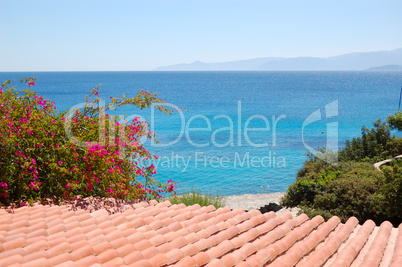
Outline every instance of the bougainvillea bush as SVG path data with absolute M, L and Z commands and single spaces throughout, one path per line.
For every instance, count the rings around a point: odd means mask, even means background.
M 169 114 L 173 112 L 163 106 L 164 102 L 154 94 L 140 90 L 135 98 L 127 98 L 123 95 L 120 99 L 111 96 L 107 105 L 99 96 L 99 87 L 94 88 L 86 97 L 85 102 L 80 108 L 58 113 L 54 103 L 38 95 L 30 88 L 36 84 L 36 78 L 25 78 L 20 81 L 27 89 L 17 90 L 16 86 L 11 86 L 11 80 L 5 82 L 0 89 L 0 203 L 7 205 L 14 203 L 22 205 L 35 200 L 53 199 L 58 201 L 73 200 L 78 196 L 85 197 L 89 196 L 112 197 L 123 199 L 138 200 L 158 199 L 164 196 L 175 196 L 175 183 L 169 179 L 167 183 L 163 184 L 155 179 L 156 170 L 150 161 L 155 158 L 143 145 L 143 139 L 154 139 L 155 135 L 149 128 L 149 124 L 136 117 L 129 122 L 120 116 L 109 114 L 122 106 L 131 105 L 140 109 L 150 107 L 153 103 L 161 112 Z

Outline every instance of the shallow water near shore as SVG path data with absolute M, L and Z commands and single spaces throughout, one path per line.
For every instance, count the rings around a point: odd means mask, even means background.
M 341 147 L 346 139 L 360 136 L 362 124 L 371 127 L 371 122 L 379 118 L 384 119 L 398 108 L 399 94 L 402 83 L 402 72 L 37 72 L 33 73 L 0 73 L 0 80 L 13 79 L 34 76 L 39 77 L 33 89 L 41 95 L 55 102 L 58 110 L 67 110 L 83 102 L 86 94 L 100 83 L 100 96 L 108 102 L 110 96 L 119 97 L 122 93 L 131 98 L 141 89 L 157 92 L 162 99 L 188 111 L 176 111 L 171 117 L 148 110 L 140 111 L 130 108 L 115 112 L 120 115 L 125 114 L 132 118 L 139 115 L 150 122 L 160 141 L 158 145 L 148 141 L 144 144 L 150 151 L 161 156 L 154 164 L 158 171 L 157 178 L 162 182 L 172 179 L 177 182 L 179 193 L 193 187 L 205 193 L 231 195 L 285 192 L 288 186 L 295 181 L 297 171 L 301 168 L 309 149 L 325 146 Z

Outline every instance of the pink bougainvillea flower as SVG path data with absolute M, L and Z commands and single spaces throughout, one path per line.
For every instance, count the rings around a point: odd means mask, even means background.
M 157 164 L 143 163 L 142 167 L 136 159 L 150 160 L 159 158 L 151 155 L 142 145 L 139 141 L 143 137 L 154 135 L 138 117 L 134 119 L 131 126 L 128 121 L 118 120 L 103 111 L 91 116 L 79 110 L 72 112 L 72 133 L 78 137 L 84 138 L 98 127 L 98 120 L 105 120 L 111 128 L 115 124 L 116 132 L 107 127 L 99 132 L 103 132 L 104 139 L 100 142 L 87 142 L 87 147 L 79 150 L 76 141 L 63 144 L 64 134 L 60 130 L 63 122 L 67 122 L 67 117 L 53 117 L 54 103 L 34 94 L 28 97 L 25 103 L 14 101 L 18 96 L 8 99 L 3 99 L 4 103 L 0 104 L 0 113 L 5 114 L 0 120 L 0 135 L 6 136 L 11 144 L 15 144 L 15 150 L 10 150 L 22 172 L 15 174 L 16 182 L 21 183 L 21 187 L 28 198 L 32 196 L 36 197 L 47 192 L 52 183 L 41 183 L 49 172 L 53 171 L 60 175 L 58 179 L 61 186 L 65 185 L 59 196 L 69 200 L 76 195 L 90 195 L 97 194 L 110 197 L 140 199 L 148 200 L 161 198 L 161 193 L 166 193 L 174 192 L 176 183 L 160 184 L 150 183 L 151 188 L 160 186 L 164 189 L 152 190 L 145 187 L 135 178 L 141 176 L 147 177 L 156 173 Z M 155 95 L 148 92 L 142 92 L 139 100 L 126 101 L 111 97 L 110 106 L 112 108 L 131 102 L 149 105 L 153 100 Z M 5 182 L 0 181 L 0 198 L 2 204 L 8 187 Z M 56 148 L 58 154 L 42 157 L 40 153 L 47 153 L 43 146 L 52 149 Z M 35 78 L 25 79 L 25 86 L 35 86 Z M 94 89 L 91 97 L 98 96 L 98 90 Z M 99 103 L 101 99 L 97 98 L 93 103 Z M 0 92 L 0 98 L 4 97 L 4 93 Z M 41 192 L 35 192 L 41 186 Z M 67 162 L 61 161 L 62 157 Z M 15 187 L 10 184 L 10 189 Z M 130 152 L 128 157 L 126 151 Z M 15 115 L 15 119 L 10 117 Z
M 4 187 L 5 190 L 8 190 L 8 184 L 5 182 L 0 182 L 0 187 Z

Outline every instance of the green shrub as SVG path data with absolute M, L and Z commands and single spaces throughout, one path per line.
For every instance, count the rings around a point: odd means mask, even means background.
M 201 206 L 207 206 L 212 205 L 216 207 L 214 208 L 219 208 L 224 206 L 224 201 L 222 197 L 218 196 L 219 195 L 214 196 L 211 194 L 203 194 L 202 195 L 200 191 L 197 191 L 192 188 L 191 190 L 182 194 L 178 196 L 177 195 L 177 199 L 172 199 L 169 201 L 173 204 L 177 204 L 182 203 L 188 206 L 191 205 L 198 204 Z
M 348 139 L 345 143 L 345 147 L 339 151 L 339 161 L 348 161 L 367 162 L 374 163 L 388 158 L 393 156 L 395 152 L 395 136 L 391 134 L 391 128 L 389 124 L 379 119 L 373 123 L 374 127 L 370 129 L 364 126 L 361 127 L 362 132 L 362 136 L 358 138 L 353 138 L 350 142 Z
M 308 216 L 322 215 L 325 219 L 337 214 L 344 223 L 350 216 L 355 216 L 362 222 L 368 219 L 372 219 L 378 224 L 385 220 L 392 222 L 397 227 L 402 221 L 402 160 L 395 160 L 388 164 L 382 166 L 382 172 L 375 169 L 373 163 L 402 154 L 402 138 L 396 138 L 391 133 L 391 129 L 400 129 L 401 112 L 397 112 L 395 116 L 389 115 L 387 122 L 383 122 L 379 119 L 375 122 L 373 129 L 362 126 L 362 136 L 345 142 L 345 147 L 338 152 L 339 159 L 337 164 L 329 164 L 327 159 L 333 158 L 333 153 L 320 148 L 321 155 L 314 155 L 310 153 L 302 168 L 298 171 L 295 183 L 290 186 L 280 204 L 290 207 L 299 206 Z
M 336 165 L 324 164 L 319 160 L 314 161 L 306 161 L 304 165 L 303 172 L 299 172 L 296 182 L 289 187 L 287 192 L 281 202 L 282 205 L 290 207 L 298 206 L 309 216 L 321 215 L 325 218 L 335 215 L 339 217 L 344 223 L 350 216 L 356 216 L 361 223 L 368 219 L 372 219 L 378 224 L 385 220 L 389 220 L 394 223 L 398 221 L 389 217 L 384 207 L 390 204 L 388 201 L 387 194 L 383 188 L 385 181 L 384 174 L 375 169 L 372 164 L 368 163 L 350 162 L 340 162 Z M 321 166 L 319 173 L 315 165 Z
M 402 111 L 399 111 L 395 112 L 395 115 L 391 114 L 388 116 L 387 121 L 391 127 L 392 129 L 396 129 L 400 131 L 402 131 Z
M 8 205 L 12 202 L 31 201 L 38 199 L 53 198 L 57 200 L 72 199 L 79 195 L 83 197 L 89 196 L 112 197 L 135 200 L 158 199 L 165 193 L 175 195 L 174 181 L 169 180 L 167 184 L 162 184 L 153 178 L 156 170 L 149 160 L 155 157 L 140 142 L 140 138 L 154 139 L 154 133 L 149 130 L 149 125 L 136 118 L 129 122 L 119 120 L 119 116 L 110 116 L 107 112 L 127 105 L 131 105 L 141 109 L 146 108 L 155 102 L 160 111 L 169 114 L 173 112 L 158 104 L 166 104 L 153 94 L 141 90 L 136 97 L 128 99 L 123 95 L 120 100 L 112 97 L 110 103 L 102 106 L 97 87 L 92 90 L 81 110 L 77 109 L 70 112 L 59 113 L 52 102 L 38 95 L 29 88 L 35 84 L 36 78 L 20 80 L 28 84 L 28 89 L 18 91 L 16 86 L 10 87 L 11 80 L 5 82 L 0 89 L 0 203 Z M 138 182 L 139 177 L 145 178 L 145 183 Z
M 402 138 L 397 138 L 392 140 L 391 140 L 388 145 L 390 148 L 389 150 L 391 155 L 390 158 L 394 156 L 401 155 L 402 153 Z
M 317 207 L 340 217 L 345 222 L 350 216 L 356 216 L 362 224 L 365 220 L 371 219 L 378 223 L 380 223 L 387 218 L 380 208 L 380 204 L 375 200 L 377 199 L 376 194 L 380 189 L 381 184 L 380 181 L 382 177 L 375 174 L 380 173 L 373 169 L 361 171 L 363 170 L 349 172 L 342 175 L 331 183 L 328 184 L 324 194 L 317 195 L 315 199 L 313 207 Z
M 324 190 L 327 183 L 340 175 L 339 168 L 339 164 L 331 164 L 321 159 L 326 157 L 315 155 L 311 153 L 307 153 L 307 158 L 302 168 L 298 171 L 295 183 L 289 186 L 287 192 L 282 200 L 282 205 L 291 207 L 299 205 L 302 203 L 305 205 L 311 205 L 314 201 L 315 195 Z M 327 154 L 327 153 L 332 154 L 331 150 L 326 152 L 323 148 L 319 149 L 320 153 Z
M 338 177 L 342 173 L 339 171 L 323 171 L 315 176 L 309 176 L 309 178 L 299 178 L 295 183 L 290 186 L 286 195 L 283 200 L 283 204 L 289 206 L 295 206 L 299 204 L 309 205 L 314 203 L 315 198 L 317 194 L 325 193 L 327 184 Z
M 402 159 L 398 160 L 395 160 L 390 163 L 389 166 L 383 166 L 382 169 L 385 177 L 385 181 L 384 185 L 381 189 L 381 191 L 384 196 L 384 200 L 383 204 L 382 209 L 392 221 L 398 222 L 402 222 Z

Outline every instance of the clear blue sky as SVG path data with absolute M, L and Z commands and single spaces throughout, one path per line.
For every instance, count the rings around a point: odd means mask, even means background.
M 266 1 L 246 0 L 242 1 L 230 0 L 167 1 L 89 0 L 0 0 L 0 71 L 129 70 L 151 70 L 159 66 L 181 63 L 188 63 L 198 60 L 205 62 L 219 62 L 262 57 L 331 56 L 347 53 L 397 49 L 402 47 L 402 1 L 368 0 L 326 1 L 322 0 L 288 1 L 284 0 Z

